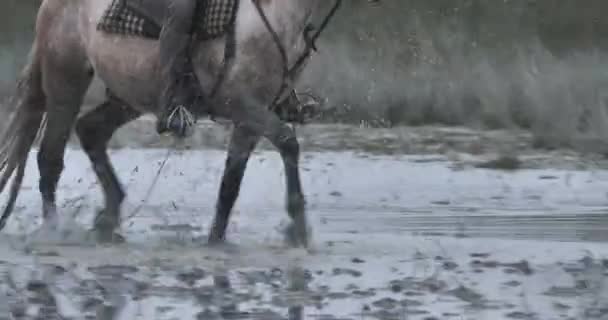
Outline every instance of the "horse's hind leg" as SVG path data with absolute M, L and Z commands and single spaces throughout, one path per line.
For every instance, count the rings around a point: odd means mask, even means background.
M 48 219 L 57 219 L 56 204 L 56 193 L 57 185 L 64 167 L 64 156 L 66 146 L 82 104 L 83 100 L 92 78 L 92 73 L 83 60 L 80 64 L 77 60 L 63 59 L 47 54 L 43 68 L 43 86 L 47 99 L 47 107 L 46 124 L 37 159 L 40 173 L 39 189 L 43 199 L 43 218 Z
M 116 175 L 107 153 L 107 146 L 114 133 L 122 126 L 133 120 L 137 119 L 141 114 L 121 101 L 108 94 L 108 99 L 92 111 L 80 118 L 76 126 L 76 131 L 84 150 L 92 163 L 93 168 L 103 189 L 105 197 L 105 208 L 98 216 L 95 222 L 95 229 L 100 240 L 105 242 L 114 240 L 114 230 L 120 225 L 120 207 L 125 197 L 125 194 Z

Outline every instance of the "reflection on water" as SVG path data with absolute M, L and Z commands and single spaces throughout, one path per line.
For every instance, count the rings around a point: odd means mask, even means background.
M 470 266 L 474 268 L 471 280 L 461 273 L 469 268 L 452 260 L 447 256 L 436 256 L 427 261 L 420 252 L 415 261 L 435 264 L 440 268 L 423 273 L 419 270 L 410 273 L 382 271 L 355 275 L 355 269 L 335 269 L 326 273 L 333 279 L 321 276 L 319 270 L 312 272 L 295 264 L 280 268 L 260 269 L 244 268 L 228 270 L 220 269 L 181 268 L 160 262 L 152 266 L 138 266 L 107 265 L 83 270 L 75 265 L 69 268 L 50 265 L 16 265 L 0 264 L 0 319 L 71 319 L 120 320 L 125 319 L 270 320 L 339 319 L 400 320 L 418 316 L 435 319 L 437 314 L 450 314 L 459 319 L 477 319 L 476 314 L 495 311 L 499 314 L 515 314 L 516 306 L 511 303 L 521 300 L 521 290 L 526 291 L 526 301 L 543 302 L 539 295 L 560 303 L 554 310 L 544 310 L 535 304 L 531 310 L 566 316 L 571 308 L 563 308 L 577 301 L 577 305 L 593 316 L 587 319 L 599 319 L 608 314 L 608 291 L 596 280 L 608 275 L 608 262 L 586 257 L 577 261 L 562 260 L 559 265 L 538 267 L 527 262 L 507 263 L 494 260 L 491 253 L 476 253 L 470 255 Z M 496 296 L 484 286 L 470 284 L 489 278 L 500 278 L 501 294 Z M 409 269 L 406 265 L 390 264 L 387 268 L 402 271 Z M 376 285 L 369 283 L 374 278 L 385 278 Z M 584 304 L 587 298 L 597 299 L 598 303 Z M 574 284 L 555 276 L 577 279 Z M 496 318 L 491 319 L 513 319 L 509 316 Z M 364 259 L 352 263 L 365 264 Z M 506 294 L 515 297 L 510 301 Z M 528 280 L 533 286 L 527 286 Z
M 68 270 L 61 267 L 48 265 L 24 273 L 26 266 L 20 266 L 4 264 L 0 305 L 0 320 L 5 315 L 12 314 L 14 318 L 31 317 L 38 319 L 63 319 L 60 309 L 66 310 L 65 305 L 69 304 L 72 311 L 88 319 L 112 320 L 129 318 L 138 309 L 135 315 L 153 315 L 154 320 L 181 314 L 184 319 L 187 313 L 193 314 L 196 319 L 279 319 L 300 320 L 304 319 L 304 307 L 307 303 L 306 275 L 303 269 L 297 268 L 286 271 L 279 269 L 268 270 L 228 271 L 215 270 L 210 272 L 195 268 L 177 272 L 164 269 L 162 265 L 148 269 L 146 273 L 137 267 L 109 265 L 88 269 L 86 277 L 74 270 Z M 152 299 L 163 299 L 167 306 L 160 306 L 153 310 L 147 310 L 146 303 Z M 180 311 L 180 305 L 189 306 Z M 58 307 L 62 299 L 63 308 Z M 174 279 L 167 277 L 173 273 Z

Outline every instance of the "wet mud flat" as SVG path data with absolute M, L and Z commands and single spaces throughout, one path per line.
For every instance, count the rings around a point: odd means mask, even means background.
M 608 292 L 604 286 L 608 271 L 607 261 L 597 258 L 598 253 L 584 255 L 582 246 L 570 244 L 558 254 L 546 243 L 496 243 L 485 248 L 500 251 L 496 254 L 473 250 L 483 246 L 467 241 L 435 240 L 435 247 L 431 242 L 411 238 L 406 240 L 418 249 L 384 254 L 359 253 L 355 255 L 356 244 L 333 245 L 314 254 L 299 255 L 268 247 L 247 248 L 247 252 L 211 253 L 203 248 L 196 251 L 200 256 L 195 263 L 179 256 L 177 247 L 151 250 L 142 258 L 130 262 L 112 257 L 133 254 L 134 248 L 97 249 L 93 259 L 76 258 L 84 249 L 55 249 L 48 251 L 32 252 L 35 262 L 2 262 L 2 311 L 19 319 L 344 319 L 606 319 Z M 187 255 L 197 255 L 192 247 L 185 250 Z M 525 251 L 519 254 L 508 249 Z
M 70 149 L 66 155 L 66 172 L 60 183 L 59 205 L 67 235 L 34 234 L 41 222 L 36 163 L 31 159 L 17 209 L 0 242 L 0 319 L 408 319 L 608 319 L 608 222 L 608 170 L 546 167 L 504 171 L 463 164 L 448 154 L 405 155 L 401 154 L 380 154 L 363 150 L 304 151 L 302 173 L 314 238 L 312 252 L 284 248 L 281 230 L 287 220 L 283 208 L 284 192 L 280 158 L 274 152 L 260 151 L 252 158 L 229 230 L 230 244 L 215 249 L 204 244 L 224 163 L 224 152 L 211 149 L 181 150 L 171 156 L 149 201 L 142 202 L 166 151 L 147 148 L 114 150 L 111 156 L 128 194 L 122 228 L 127 244 L 102 247 L 84 240 L 83 234 L 103 200 L 84 153 Z M 135 208 L 143 204 L 142 210 L 131 216 Z

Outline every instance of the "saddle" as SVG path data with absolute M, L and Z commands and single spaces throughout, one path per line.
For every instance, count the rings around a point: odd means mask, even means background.
M 97 25 L 97 30 L 110 34 L 129 36 L 158 40 L 161 32 L 163 20 L 170 0 L 112 0 Z M 223 36 L 227 33 L 234 24 L 238 8 L 238 0 L 197 0 L 193 34 L 200 40 L 209 40 Z

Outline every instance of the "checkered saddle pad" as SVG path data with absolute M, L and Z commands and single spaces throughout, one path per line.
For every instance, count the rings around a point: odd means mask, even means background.
M 105 11 L 97 26 L 97 30 L 111 34 L 141 37 L 145 38 L 158 39 L 162 27 L 156 22 L 135 10 L 127 5 L 124 0 L 112 0 L 111 4 Z M 233 23 L 237 12 L 238 4 L 238 0 L 197 0 L 194 28 L 194 32 L 199 39 L 206 40 L 224 36 Z

